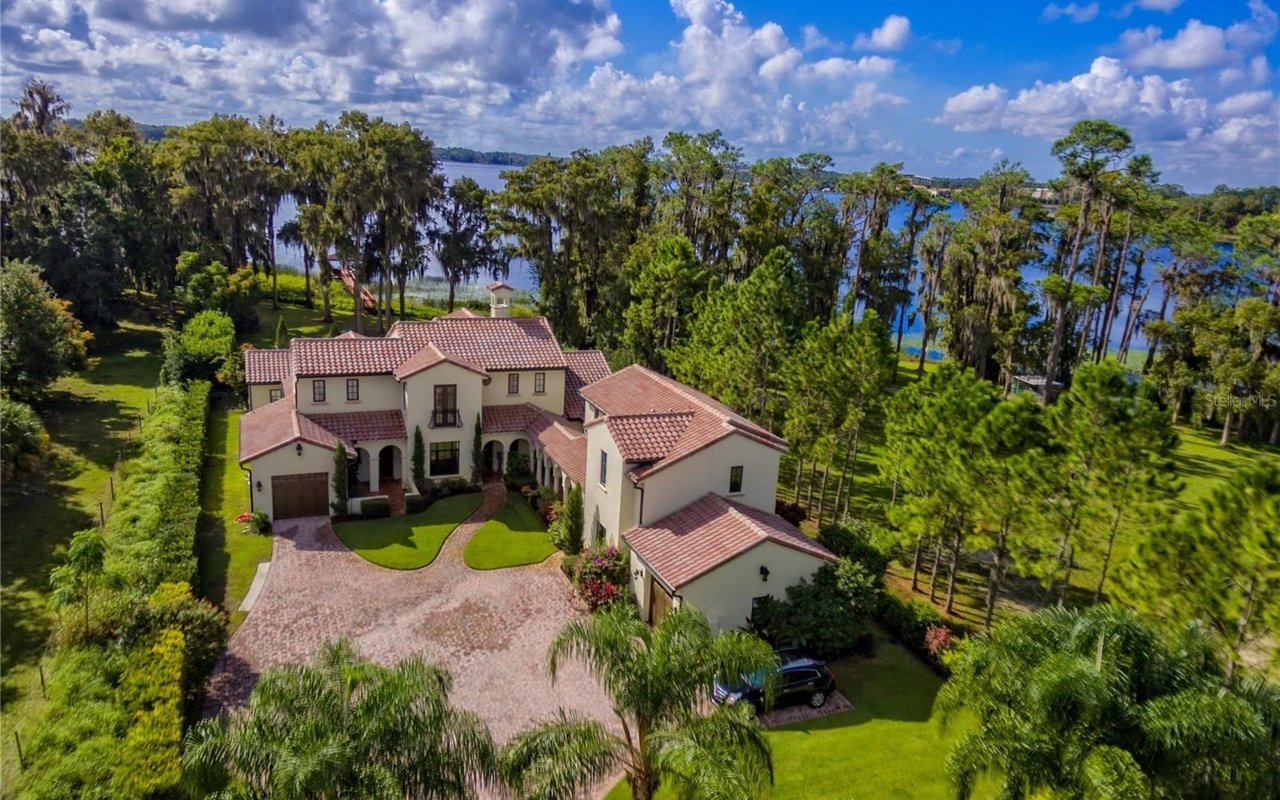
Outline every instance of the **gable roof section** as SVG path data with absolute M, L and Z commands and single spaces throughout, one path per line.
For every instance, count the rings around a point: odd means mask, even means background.
M 291 343 L 291 353 L 296 375 L 300 377 L 313 377 L 353 375 L 392 374 L 396 367 L 413 355 L 415 348 L 403 339 L 363 337 L 325 339 L 321 338 L 295 338 Z
M 710 493 L 650 525 L 633 527 L 623 534 L 624 541 L 672 590 L 678 590 L 711 571 L 758 546 L 768 541 L 826 561 L 835 561 L 836 557 L 828 550 L 779 517 Z
M 323 448 L 335 449 L 338 439 L 334 434 L 304 415 L 297 412 L 293 399 L 286 397 L 244 414 L 240 419 L 239 432 L 239 461 L 242 465 L 295 441 L 304 441 Z
M 538 415 L 531 420 L 525 430 L 531 437 L 569 477 L 575 483 L 580 486 L 585 485 L 587 448 L 586 435 L 565 425 L 553 415 L 542 410 Z
M 433 342 L 446 356 L 460 359 L 489 370 L 557 369 L 566 367 L 566 359 L 545 317 L 519 318 L 460 317 L 440 317 L 426 322 L 398 321 L 387 334 L 390 339 L 411 343 L 413 351 Z
M 691 411 L 673 411 L 642 415 L 626 416 L 606 416 L 605 422 L 616 446 L 624 460 L 630 462 L 641 462 L 662 460 L 675 448 L 695 417 L 695 413 Z
M 289 349 L 246 349 L 244 353 L 245 379 L 248 384 L 266 384 L 271 383 L 292 384 L 292 364 Z
M 532 420 L 544 413 L 540 408 L 528 403 L 514 405 L 488 405 L 482 406 L 482 431 L 487 434 L 524 432 Z
M 482 367 L 459 358 L 450 357 L 445 354 L 433 343 L 429 343 L 399 365 L 394 371 L 394 376 L 399 380 L 404 380 L 409 377 L 443 363 L 449 363 L 474 372 L 487 379 L 488 374 Z
M 603 354 L 599 350 L 565 351 L 564 356 L 567 366 L 565 381 L 564 416 L 570 419 L 582 420 L 584 416 L 584 402 L 579 391 L 584 387 L 609 376 L 610 370 Z
M 755 424 L 723 404 L 672 379 L 637 365 L 632 365 L 583 388 L 579 394 L 600 409 L 607 419 L 588 422 L 587 428 L 604 421 L 612 436 L 620 436 L 632 446 L 637 457 L 633 459 L 623 453 L 624 459 L 642 464 L 629 472 L 635 480 L 641 480 L 731 435 L 737 434 L 770 448 L 785 452 L 786 441 Z M 678 424 L 672 421 L 682 414 L 691 415 L 674 441 L 670 441 Z M 643 441 L 646 435 L 654 438 L 648 445 Z M 615 437 L 615 442 L 623 451 L 623 444 Z M 610 420 L 622 418 L 616 425 Z

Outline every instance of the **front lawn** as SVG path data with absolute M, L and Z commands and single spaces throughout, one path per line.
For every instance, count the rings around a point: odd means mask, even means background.
M 473 569 L 484 570 L 518 566 L 541 562 L 556 551 L 546 528 L 539 516 L 522 496 L 513 492 L 495 516 L 473 535 L 464 552 L 464 562 Z
M 215 403 L 210 411 L 209 429 L 201 488 L 202 515 L 197 542 L 199 594 L 228 611 L 233 632 L 246 615 L 238 610 L 255 577 L 258 564 L 270 559 L 272 551 L 272 535 L 243 532 L 244 524 L 236 522 L 236 517 L 249 510 L 247 474 L 238 464 L 238 425 L 244 410 L 234 406 L 235 400 L 224 399 Z
M 943 681 L 900 645 L 878 632 L 876 656 L 843 660 L 832 663 L 840 690 L 855 706 L 852 710 L 771 730 L 767 734 L 772 747 L 776 785 L 762 796 L 771 800 L 907 798 L 946 800 L 954 796 L 945 775 L 944 762 L 950 746 L 963 724 L 951 726 L 944 732 L 932 712 L 933 700 Z M 630 794 L 625 784 L 618 784 L 605 800 L 629 800 Z M 980 780 L 974 798 L 994 797 L 989 784 Z M 671 792 L 659 791 L 659 800 L 670 800 Z
M 345 522 L 334 525 L 336 534 L 351 550 L 372 563 L 394 569 L 415 569 L 423 567 L 434 561 L 447 537 L 465 520 L 477 511 L 483 501 L 483 494 L 478 492 L 451 496 L 435 501 L 426 511 L 401 517 Z

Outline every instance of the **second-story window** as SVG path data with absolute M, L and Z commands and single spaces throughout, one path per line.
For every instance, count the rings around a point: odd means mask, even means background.
M 607 452 L 601 450 L 600 457 L 599 481 L 602 486 L 607 486 L 607 477 L 608 473 L 607 464 Z
M 457 387 L 453 384 L 447 385 L 434 385 L 434 390 L 432 418 L 432 427 L 449 427 L 456 426 L 458 421 L 457 398 Z
M 519 394 L 520 388 L 519 389 L 520 378 L 519 373 L 509 373 L 508 378 L 508 388 L 507 393 L 510 395 L 514 395 Z
M 743 466 L 733 466 L 730 471 L 729 490 L 729 494 L 737 494 L 742 492 L 743 480 L 743 474 L 744 470 Z
M 359 401 L 359 380 L 355 378 L 350 378 L 346 380 L 346 397 L 347 401 Z
M 545 394 L 545 384 L 546 374 L 543 372 L 538 372 L 534 374 L 534 394 Z
M 324 380 L 313 380 L 313 402 L 318 403 L 322 403 L 326 402 L 326 386 Z
M 274 402 L 279 400 L 283 398 L 283 389 L 273 388 L 269 390 L 269 401 Z

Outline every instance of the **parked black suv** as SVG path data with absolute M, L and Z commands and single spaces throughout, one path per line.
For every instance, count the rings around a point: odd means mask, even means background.
M 776 677 L 774 707 L 803 702 L 814 708 L 822 707 L 836 689 L 835 677 L 826 662 L 798 649 L 789 648 L 776 651 L 781 665 Z M 764 707 L 763 685 L 765 675 L 750 675 L 742 685 L 729 686 L 717 680 L 712 690 L 712 701 L 721 704 L 732 704 L 740 702 L 750 702 L 759 713 Z

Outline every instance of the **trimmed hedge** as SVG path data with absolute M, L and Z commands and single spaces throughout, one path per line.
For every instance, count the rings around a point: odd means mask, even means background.
M 376 519 L 389 517 L 391 509 L 389 500 L 382 498 L 376 498 L 363 501 L 360 505 L 360 512 L 359 517 L 363 519 Z
M 931 628 L 949 628 L 943 617 L 931 603 L 916 599 L 906 602 L 887 592 L 882 595 L 874 618 L 892 637 L 919 657 L 934 670 L 945 676 L 950 672 L 940 659 L 930 651 L 927 637 Z
M 430 503 L 428 498 L 421 495 L 410 495 L 405 498 L 406 513 L 411 514 L 423 512 L 429 507 Z
M 130 463 L 107 527 L 106 582 L 95 593 L 92 613 L 87 623 L 79 613 L 65 613 L 57 630 L 45 719 L 27 747 L 28 766 L 15 783 L 17 797 L 38 800 L 69 797 L 138 800 L 181 795 L 180 751 L 185 705 L 193 709 L 204 679 L 225 647 L 226 621 L 223 611 L 192 595 L 190 585 L 195 572 L 194 548 L 199 511 L 199 481 L 209 384 L 195 383 L 185 389 L 173 387 L 160 390 L 151 416 L 143 425 L 140 454 Z

